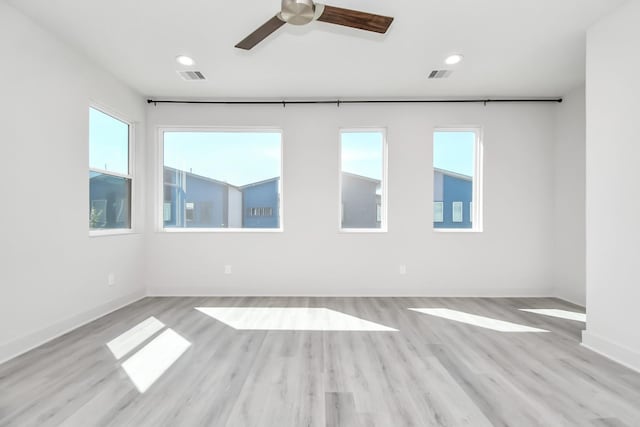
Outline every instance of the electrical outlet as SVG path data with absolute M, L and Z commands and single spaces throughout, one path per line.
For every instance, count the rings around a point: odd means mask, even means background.
M 232 274 L 232 266 L 230 265 L 225 265 L 224 268 L 224 274 L 228 274 L 226 275 Z
M 406 265 L 400 265 L 399 268 L 399 274 L 402 275 L 406 275 L 407 273 L 407 269 Z
M 114 286 L 116 281 L 115 275 L 114 273 L 110 273 L 108 274 L 108 278 L 107 280 L 108 286 Z

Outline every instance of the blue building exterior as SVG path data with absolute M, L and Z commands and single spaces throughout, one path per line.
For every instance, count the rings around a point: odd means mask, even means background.
M 273 178 L 271 179 L 246 185 L 240 188 L 242 195 L 243 217 L 242 225 L 246 228 L 279 228 L 279 206 L 280 202 L 279 191 L 279 178 Z
M 226 227 L 229 222 L 229 203 L 230 193 L 238 190 L 229 184 L 187 172 L 165 167 L 164 172 L 164 203 L 163 208 L 164 226 L 168 228 L 175 227 L 215 228 Z
M 96 172 L 90 172 L 90 199 L 90 228 L 95 229 L 128 228 L 130 225 L 130 205 L 131 181 L 126 178 L 117 177 Z
M 165 166 L 164 171 L 164 190 L 163 223 L 165 228 L 279 228 L 279 177 L 239 187 L 221 181 Z
M 472 196 L 473 182 L 472 177 L 440 169 L 434 169 L 434 228 L 472 228 Z M 441 218 L 437 217 L 440 211 L 442 212 Z
M 164 228 L 280 228 L 280 178 L 278 177 L 238 187 L 231 184 L 177 169 L 164 167 Z M 459 229 L 472 228 L 472 201 L 473 181 L 471 177 L 439 169 L 434 169 L 434 228 L 448 228 Z M 379 228 L 381 224 L 381 210 L 380 181 L 349 173 L 342 173 L 342 228 Z M 114 227 L 128 219 L 129 206 L 121 204 L 128 201 L 128 188 L 102 181 L 102 177 L 91 180 L 91 200 L 97 227 Z

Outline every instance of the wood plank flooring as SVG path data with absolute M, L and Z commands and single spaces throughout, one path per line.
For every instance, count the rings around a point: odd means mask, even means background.
M 318 426 L 396 427 L 407 426 L 640 426 L 640 375 L 579 346 L 583 322 L 526 312 L 519 309 L 555 309 L 578 312 L 582 309 L 557 299 L 411 298 L 281 298 L 243 297 L 223 298 L 147 298 L 88 324 L 0 366 L 0 426 L 275 426 L 279 427 Z M 455 315 L 471 314 L 548 332 L 508 332 L 477 326 L 475 317 L 466 317 L 468 323 L 408 309 L 447 309 Z M 132 349 L 118 360 L 107 344 L 152 316 L 165 326 L 140 337 L 140 343 L 129 335 L 125 347 Z M 190 343 L 186 350 L 170 348 L 177 335 Z M 143 364 L 126 363 L 135 356 L 144 360 Z M 195 308 L 228 308 L 208 313 Z M 178 350 L 177 360 L 166 359 Z

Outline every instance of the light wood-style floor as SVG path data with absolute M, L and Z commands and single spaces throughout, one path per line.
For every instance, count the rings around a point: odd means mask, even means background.
M 76 330 L 0 366 L 0 425 L 5 426 L 296 426 L 474 426 L 640 426 L 640 375 L 579 346 L 583 322 L 519 310 L 524 309 L 556 309 L 578 312 L 582 309 L 556 299 L 406 298 L 201 298 L 146 298 Z M 461 312 L 481 316 L 454 320 Z M 513 331 L 523 326 L 537 329 L 529 332 Z M 409 308 L 449 310 L 420 312 Z M 484 318 L 512 322 L 504 325 Z

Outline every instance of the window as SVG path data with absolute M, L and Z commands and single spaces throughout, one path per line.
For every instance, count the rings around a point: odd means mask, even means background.
M 193 221 L 194 217 L 195 203 L 190 202 L 186 202 L 185 205 L 185 217 L 186 221 Z
M 131 128 L 129 124 L 94 108 L 89 108 L 89 191 L 90 195 L 89 206 L 89 222 L 90 230 L 95 231 L 113 229 L 131 229 L 131 207 L 132 177 L 130 162 L 130 154 L 131 146 L 130 142 Z
M 248 208 L 246 213 L 250 216 L 255 217 L 269 217 L 273 215 L 273 209 L 270 207 L 262 207 L 258 208 Z
M 480 178 L 481 158 L 481 147 L 478 130 L 470 129 L 453 130 L 448 129 L 434 131 L 433 148 L 434 188 L 433 194 L 434 212 L 434 229 L 469 229 L 475 231 L 480 231 L 479 211 L 476 211 L 480 205 L 477 201 L 481 192 Z
M 384 132 L 379 130 L 341 131 L 341 177 L 340 181 L 341 207 L 341 229 L 366 230 L 386 230 L 386 144 Z
M 444 221 L 443 201 L 435 201 L 433 207 L 434 207 L 433 220 L 434 222 L 439 223 Z
M 459 223 L 463 222 L 463 202 L 457 201 L 456 201 L 452 203 L 452 221 L 455 223 Z
M 163 153 L 162 170 L 163 183 L 162 206 L 162 226 L 165 230 L 196 229 L 281 229 L 281 133 L 277 131 L 234 131 L 194 130 L 167 130 L 162 131 L 162 149 Z

